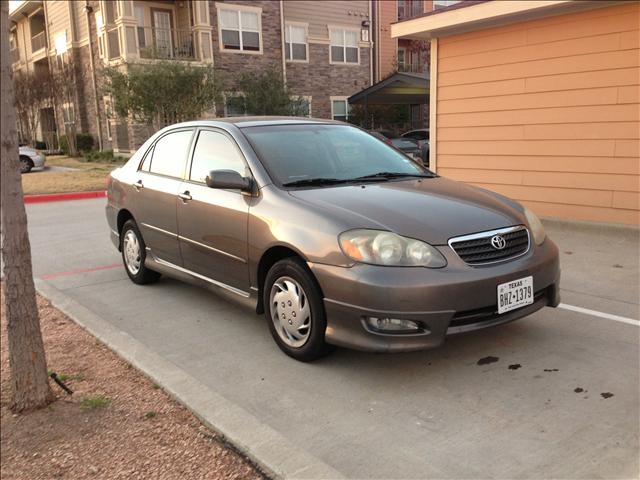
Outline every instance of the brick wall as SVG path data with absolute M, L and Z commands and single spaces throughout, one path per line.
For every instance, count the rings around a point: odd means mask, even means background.
M 319 118 L 331 118 L 331 107 L 330 96 L 349 96 L 369 86 L 370 70 L 370 57 L 369 48 L 360 47 L 360 65 L 337 65 L 329 63 L 329 56 L 330 46 L 325 44 L 309 43 L 309 63 L 297 63 L 291 62 L 287 63 L 287 83 L 293 95 L 304 95 L 312 96 L 312 116 Z
M 262 8 L 262 42 L 263 50 L 262 54 L 234 52 L 223 52 L 219 43 L 218 22 L 216 4 L 226 3 L 220 1 L 210 3 L 211 24 L 213 28 L 212 35 L 214 65 L 217 72 L 221 72 L 228 87 L 233 88 L 235 80 L 244 72 L 258 72 L 267 68 L 274 67 L 281 70 L 282 66 L 281 22 L 279 2 L 273 1 L 258 1 L 234 0 L 227 3 L 234 5 L 244 5 Z

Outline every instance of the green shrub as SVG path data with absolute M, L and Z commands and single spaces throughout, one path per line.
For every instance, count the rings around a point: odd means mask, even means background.
M 78 151 L 82 153 L 91 151 L 94 146 L 94 141 L 93 136 L 87 133 L 80 133 L 76 135 L 76 143 Z M 69 147 L 67 137 L 66 135 L 61 135 L 59 139 L 60 150 L 66 155 L 69 155 Z
M 84 152 L 83 156 L 86 162 L 98 162 L 105 163 L 122 162 L 126 160 L 123 156 L 114 155 L 113 150 L 105 150 L 103 151 L 92 151 Z
M 94 146 L 94 139 L 92 135 L 87 133 L 81 133 L 76 135 L 77 148 L 81 152 L 89 151 L 93 150 Z

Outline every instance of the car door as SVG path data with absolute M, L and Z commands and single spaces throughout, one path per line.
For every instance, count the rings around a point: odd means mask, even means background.
M 226 285 L 245 292 L 249 291 L 249 275 L 247 259 L 248 254 L 247 237 L 249 204 L 251 197 L 243 194 L 238 190 L 211 189 L 206 185 L 205 180 L 211 170 L 235 170 L 243 176 L 251 175 L 244 157 L 235 141 L 227 132 L 215 129 L 200 129 L 196 135 L 195 145 L 192 150 L 192 158 L 187 178 L 181 185 L 179 191 L 180 199 L 177 206 L 179 241 L 182 254 L 184 268 Z
M 180 185 L 183 179 L 194 129 L 182 129 L 169 132 L 158 139 L 146 154 L 133 186 L 135 193 L 136 219 L 146 245 L 158 259 L 180 266 L 182 262 L 177 236 L 177 229 L 176 207 Z

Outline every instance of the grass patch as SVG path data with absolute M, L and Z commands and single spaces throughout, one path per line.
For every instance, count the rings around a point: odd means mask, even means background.
M 144 416 L 145 419 L 151 419 L 156 417 L 157 415 L 158 414 L 154 411 L 149 411 L 145 413 Z
M 111 400 L 107 398 L 102 395 L 91 396 L 83 399 L 80 405 L 82 410 L 89 411 L 107 407 L 111 402 Z
M 56 166 L 72 168 L 77 170 L 66 172 L 44 172 L 35 170 L 30 173 L 22 175 L 23 190 L 25 195 L 35 194 L 60 193 L 88 191 L 98 191 L 105 190 L 107 177 L 112 170 L 122 165 L 125 162 L 102 162 L 98 161 L 88 162 L 81 158 L 74 158 L 63 156 L 47 157 L 46 166 Z

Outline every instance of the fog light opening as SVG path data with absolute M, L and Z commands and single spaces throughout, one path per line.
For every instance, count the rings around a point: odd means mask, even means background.
M 368 326 L 373 330 L 385 333 L 416 333 L 424 331 L 417 322 L 405 319 L 371 317 L 366 317 L 365 320 Z

